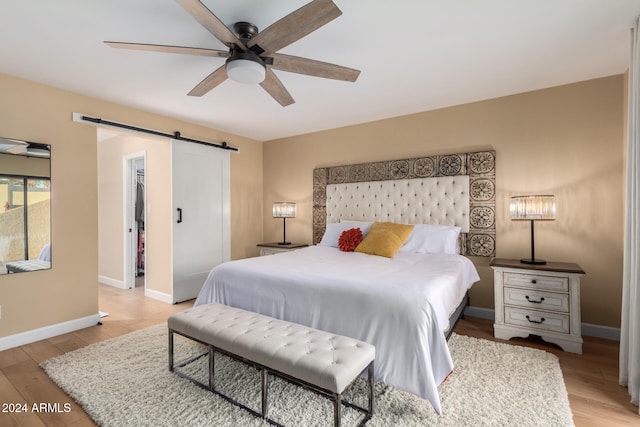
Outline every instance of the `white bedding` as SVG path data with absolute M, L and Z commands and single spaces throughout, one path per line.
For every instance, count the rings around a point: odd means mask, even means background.
M 442 413 L 437 388 L 454 368 L 443 331 L 449 327 L 448 318 L 461 301 L 465 293 L 479 277 L 472 262 L 461 255 L 399 253 L 392 259 L 352 252 L 342 252 L 333 247 L 314 246 L 290 252 L 223 263 L 212 269 L 194 305 L 216 302 L 369 342 L 376 346 L 375 378 L 387 384 L 410 392 L 429 400 L 437 412 Z

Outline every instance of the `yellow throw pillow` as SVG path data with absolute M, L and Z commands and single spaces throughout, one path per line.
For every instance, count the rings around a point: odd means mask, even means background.
M 356 247 L 355 252 L 359 252 L 369 254 L 393 258 L 409 237 L 414 227 L 413 225 L 398 224 L 390 222 L 374 222 L 362 242 Z

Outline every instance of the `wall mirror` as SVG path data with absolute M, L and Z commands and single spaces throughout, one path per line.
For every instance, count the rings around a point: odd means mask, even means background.
M 51 268 L 51 214 L 50 197 L 51 175 L 51 154 L 50 145 L 0 137 L 0 274 L 11 274 L 41 270 Z

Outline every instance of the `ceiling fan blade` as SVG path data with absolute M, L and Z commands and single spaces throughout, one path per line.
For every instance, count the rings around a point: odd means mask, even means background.
M 236 46 L 242 50 L 246 50 L 246 47 L 230 29 L 221 21 L 203 4 L 198 0 L 180 0 L 180 3 L 184 9 L 196 19 L 199 23 L 224 44 L 229 47 Z
M 204 95 L 227 79 L 227 74 L 225 65 L 223 65 L 214 71 L 204 79 L 187 94 L 190 96 L 202 96 Z
M 350 68 L 306 58 L 282 54 L 273 54 L 269 56 L 274 59 L 271 67 L 278 70 L 331 79 L 355 82 L 360 74 L 360 70 Z
M 260 84 L 264 90 L 270 94 L 280 105 L 284 107 L 295 103 L 294 99 L 291 96 L 282 83 L 277 77 L 271 70 L 267 68 L 265 80 Z
M 294 42 L 321 27 L 341 15 L 342 13 L 338 7 L 330 0 L 313 0 L 313 1 L 298 9 L 274 23 L 259 33 L 248 42 L 247 46 L 250 48 L 257 46 L 261 48 L 256 51 L 259 55 L 265 56 L 269 55 Z
M 150 44 L 107 41 L 106 41 L 104 43 L 109 46 L 115 48 L 145 51 L 154 51 L 159 52 L 183 54 L 225 58 L 229 56 L 229 52 L 220 50 L 200 48 Z

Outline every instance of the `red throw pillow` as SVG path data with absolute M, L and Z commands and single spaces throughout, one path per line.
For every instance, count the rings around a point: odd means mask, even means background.
M 360 244 L 363 238 L 362 231 L 358 228 L 354 228 L 347 230 L 343 231 L 340 236 L 338 242 L 338 246 L 340 250 L 346 252 L 350 251 L 354 251 L 356 247 Z

